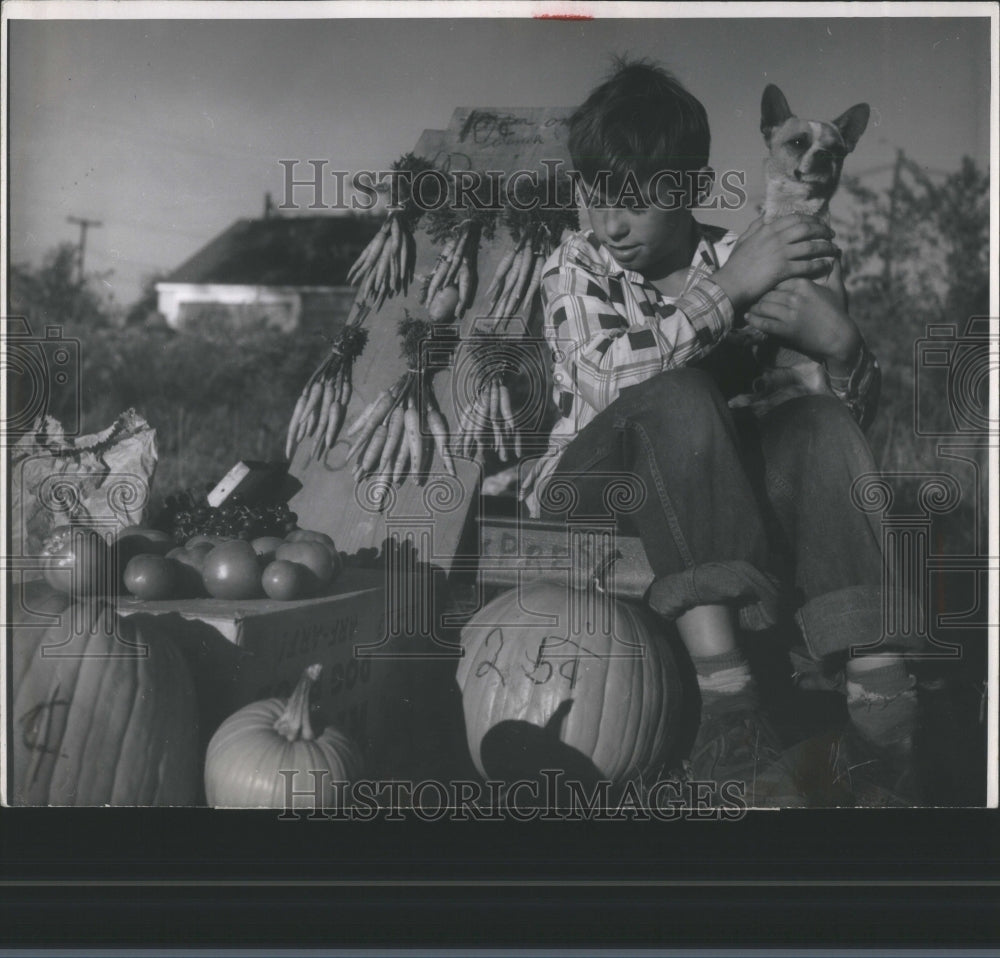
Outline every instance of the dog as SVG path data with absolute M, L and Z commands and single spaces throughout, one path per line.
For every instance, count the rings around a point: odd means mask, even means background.
M 765 222 L 789 213 L 807 213 L 829 222 L 829 202 L 838 187 L 844 158 L 854 150 L 866 128 L 870 114 L 869 104 L 865 103 L 855 105 L 831 122 L 802 119 L 792 114 L 786 99 L 778 87 L 770 83 L 765 89 L 762 98 L 760 128 L 769 151 L 765 167 L 766 190 L 763 213 Z
M 776 85 L 769 84 L 762 95 L 760 128 L 769 152 L 765 165 L 765 197 L 762 211 L 764 222 L 792 213 L 805 213 L 829 222 L 829 202 L 838 187 L 845 157 L 854 150 L 868 123 L 871 109 L 866 102 L 853 106 L 831 122 L 802 119 L 793 114 L 784 95 Z M 735 400 L 732 405 L 751 405 L 759 414 L 795 396 L 828 393 L 826 373 L 820 364 L 783 345 L 777 339 L 747 328 L 749 341 L 757 343 L 758 357 L 769 364 L 768 370 L 755 385 L 755 394 Z M 815 280 L 838 292 L 846 306 L 846 295 L 839 260 L 834 260 L 826 276 Z

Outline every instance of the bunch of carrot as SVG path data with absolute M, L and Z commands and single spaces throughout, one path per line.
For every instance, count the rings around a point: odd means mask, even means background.
M 478 231 L 474 220 L 466 219 L 452 228 L 451 234 L 444 244 L 431 273 L 426 277 L 424 286 L 421 290 L 420 302 L 428 306 L 435 315 L 435 299 L 438 294 L 454 286 L 457 290 L 457 299 L 452 313 L 460 318 L 471 304 L 475 294 L 475 258 L 479 240 Z M 438 315 L 435 321 L 444 321 Z
M 513 411 L 508 381 L 515 371 L 507 362 L 501 370 L 496 369 L 495 348 L 482 351 L 475 359 L 477 385 L 473 391 L 473 399 L 461 412 L 455 449 L 457 454 L 480 457 L 489 448 L 494 449 L 501 462 L 506 462 L 511 454 L 518 459 L 522 453 L 522 441 Z M 511 320 L 519 316 L 527 323 L 535 296 L 540 288 L 543 266 L 551 251 L 551 231 L 547 223 L 535 221 L 518 226 L 511 224 L 514 243 L 500 261 L 485 296 L 489 306 L 488 315 L 502 321 L 492 330 L 503 340 L 517 337 L 509 328 Z
M 360 327 L 367 310 L 362 308 L 354 321 L 348 323 L 323 360 L 311 375 L 297 401 L 288 427 L 284 457 L 290 459 L 299 443 L 307 437 L 314 440 L 312 453 L 315 458 L 322 458 L 337 440 L 352 393 L 352 373 L 354 360 L 362 351 L 367 340 L 367 332 Z
M 522 455 L 521 439 L 514 416 L 509 389 L 505 381 L 506 372 L 500 371 L 483 376 L 474 392 L 474 400 L 461 412 L 458 433 L 454 446 L 456 453 L 468 458 L 474 455 L 479 458 L 491 442 L 501 462 L 507 462 L 509 448 L 517 459 Z
M 545 224 L 540 224 L 531 229 L 524 231 L 509 252 L 501 259 L 486 293 L 486 299 L 489 303 L 489 315 L 505 319 L 521 316 L 527 321 L 533 300 L 540 286 L 543 266 L 551 251 L 551 232 Z
M 378 310 L 387 298 L 398 293 L 406 294 L 412 280 L 416 256 L 416 246 L 407 217 L 398 209 L 390 211 L 382 227 L 365 248 L 348 272 L 348 283 L 357 287 L 359 300 Z
M 457 475 L 448 446 L 448 427 L 433 392 L 429 378 L 408 370 L 390 388 L 382 391 L 362 412 L 347 431 L 348 438 L 354 438 L 347 457 L 355 458 L 354 477 L 358 483 L 368 476 L 385 483 L 400 484 L 407 473 L 415 478 L 418 485 L 423 485 L 430 463 L 425 438 L 429 432 L 442 465 L 451 476 Z

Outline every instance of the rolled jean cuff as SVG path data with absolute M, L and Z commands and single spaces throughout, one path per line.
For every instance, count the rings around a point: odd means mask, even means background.
M 647 601 L 653 610 L 668 620 L 673 620 L 691 608 L 707 605 L 727 605 L 737 607 L 740 627 L 747 630 L 758 631 L 773 627 L 777 623 L 779 592 L 777 580 L 742 559 L 698 564 L 682 572 L 669 574 L 658 579 L 651 585 L 647 593 Z
M 808 601 L 797 611 L 795 618 L 811 656 L 818 661 L 832 654 L 872 645 L 878 643 L 883 633 L 883 608 L 881 588 L 874 586 L 853 586 L 824 594 Z

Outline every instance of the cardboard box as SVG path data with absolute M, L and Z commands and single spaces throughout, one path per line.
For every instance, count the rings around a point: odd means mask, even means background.
M 120 599 L 119 614 L 140 619 L 150 617 L 167 626 L 188 658 L 199 694 L 203 745 L 207 742 L 220 723 L 237 709 L 251 702 L 275 696 L 287 698 L 305 668 L 316 662 L 324 666 L 312 695 L 318 721 L 331 721 L 353 736 L 365 750 L 368 773 L 381 779 L 413 775 L 414 738 L 420 733 L 422 705 L 433 694 L 427 666 L 427 642 L 410 634 L 387 639 L 384 573 L 347 569 L 337 581 L 334 595 L 297 601 L 196 599 L 148 602 L 129 598 Z

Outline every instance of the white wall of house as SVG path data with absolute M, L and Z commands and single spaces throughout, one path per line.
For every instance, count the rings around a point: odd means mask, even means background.
M 316 296 L 334 296 L 342 292 L 341 287 L 295 287 L 219 284 L 192 284 L 163 282 L 157 284 L 158 310 L 171 328 L 178 329 L 183 327 L 182 315 L 185 307 L 223 307 L 227 306 L 249 308 L 257 306 L 275 327 L 288 332 L 299 327 L 305 301 Z

